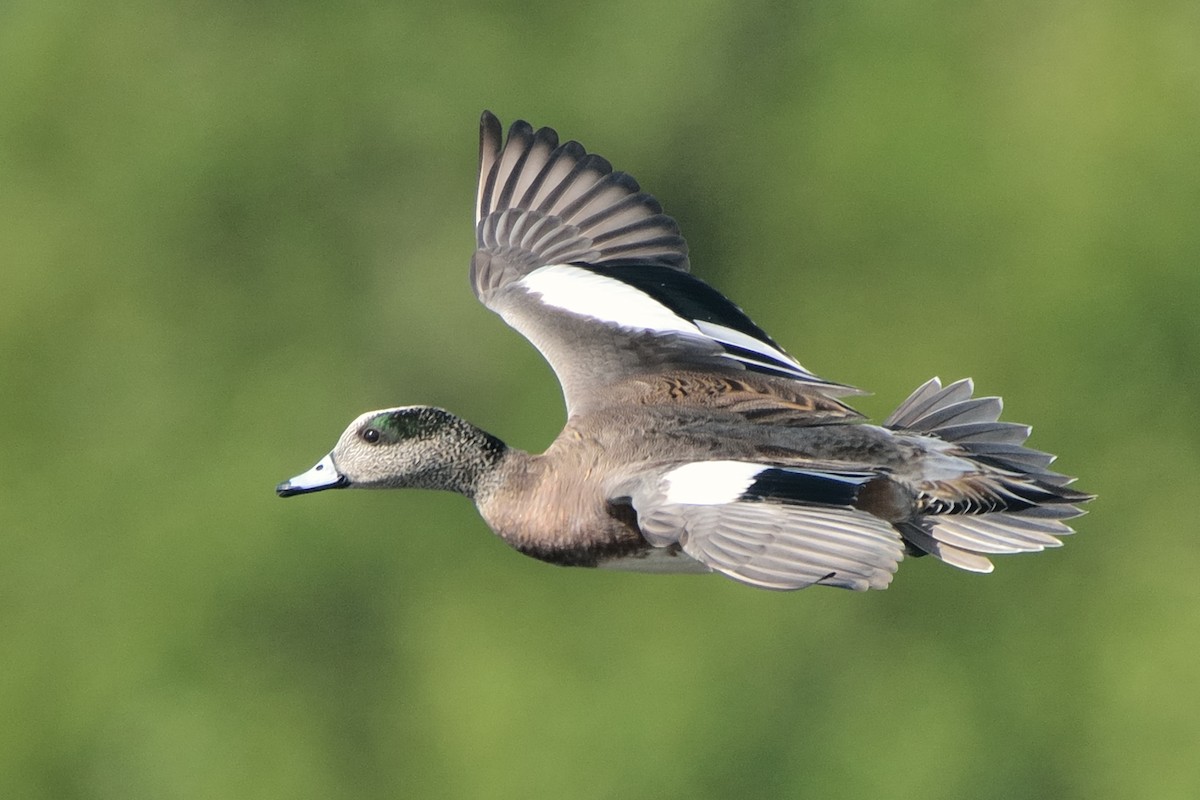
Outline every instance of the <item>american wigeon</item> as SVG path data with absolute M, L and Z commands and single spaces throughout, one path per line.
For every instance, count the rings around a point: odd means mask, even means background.
M 367 412 L 350 424 L 332 451 L 309 471 L 277 486 L 281 497 L 339 487 L 447 489 L 470 497 L 489 526 L 519 551 L 551 563 L 671 572 L 716 571 L 742 582 L 771 589 L 797 589 L 816 584 L 859 589 L 886 588 L 903 556 L 930 554 L 953 566 L 982 573 L 993 569 L 988 556 L 1056 547 L 1089 495 L 1067 487 L 1073 479 L 1049 470 L 1053 456 L 1024 447 L 1029 427 L 999 420 L 999 398 L 973 398 L 969 379 L 942 386 L 936 377 L 918 388 L 882 425 L 872 425 L 840 399 L 858 390 L 821 379 L 798 363 L 722 294 L 689 273 L 687 246 L 672 218 L 629 176 L 574 141 L 560 144 L 556 132 L 517 121 L 504 141 L 499 120 L 486 111 L 482 116 L 475 252 L 470 273 L 477 297 L 538 348 L 558 374 L 569 414 L 565 428 L 544 454 L 527 454 L 438 407 L 410 406 Z

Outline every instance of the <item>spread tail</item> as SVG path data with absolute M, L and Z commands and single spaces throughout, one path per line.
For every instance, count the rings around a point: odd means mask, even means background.
M 1048 469 L 1055 456 L 1024 446 L 1031 427 L 998 419 L 1003 404 L 998 397 L 972 398 L 973 384 L 968 378 L 943 387 L 937 377 L 918 388 L 883 424 L 899 434 L 913 434 L 909 440 L 923 448 L 927 457 L 912 475 L 896 476 L 917 493 L 917 513 L 912 519 L 896 524 L 911 550 L 918 555 L 928 553 L 953 566 L 977 572 L 990 572 L 993 567 L 988 555 L 1037 551 L 1062 545 L 1058 537 L 1074 533 L 1064 521 L 1085 513 L 1075 505 L 1095 496 L 1068 488 L 1075 479 Z

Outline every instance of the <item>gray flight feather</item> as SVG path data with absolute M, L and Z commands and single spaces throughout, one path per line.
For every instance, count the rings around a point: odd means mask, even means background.
M 638 263 L 688 270 L 687 245 L 673 219 L 663 213 L 660 204 L 626 173 L 613 171 L 609 162 L 572 141 L 559 145 L 556 131 L 545 127 L 535 132 L 524 120 L 513 123 L 505 143 L 499 119 L 487 111 L 481 117 L 479 179 L 476 209 L 477 254 L 472 267 L 472 281 L 477 295 L 486 305 L 490 294 L 542 265 L 580 263 L 595 265 Z
M 827 506 L 737 500 L 718 504 L 685 504 L 668 502 L 661 471 L 637 476 L 622 487 L 637 513 L 639 527 L 649 543 L 660 548 L 679 546 L 689 557 L 735 580 L 768 589 L 791 590 L 818 584 L 858 590 L 886 588 L 905 552 L 898 532 L 884 520 L 849 507 Z

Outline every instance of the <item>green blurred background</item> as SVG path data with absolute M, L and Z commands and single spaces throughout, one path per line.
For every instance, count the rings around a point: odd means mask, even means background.
M 10 1 L 0 6 L 0 495 L 0 795 L 16 798 L 752 797 L 1189 798 L 1200 796 L 1200 551 L 1189 494 L 1200 471 L 1200 53 L 1196 2 L 809 3 L 709 0 L 675 3 L 102 3 Z M 712 577 L 656 577 L 552 568 L 508 551 L 461 497 L 430 493 L 337 493 L 278 501 L 274 484 L 311 466 L 358 412 L 407 402 L 445 405 L 521 448 L 543 449 L 564 420 L 557 384 L 534 350 L 475 301 L 467 285 L 479 111 L 556 127 L 636 176 L 682 224 L 695 267 L 818 374 L 873 390 L 858 406 L 878 419 L 928 376 L 974 377 L 981 392 L 1004 394 L 1007 418 L 1035 425 L 1033 441 L 1101 497 L 1061 551 L 1001 559 L 993 576 L 966 575 L 927 560 L 906 562 L 887 593 L 768 593 Z

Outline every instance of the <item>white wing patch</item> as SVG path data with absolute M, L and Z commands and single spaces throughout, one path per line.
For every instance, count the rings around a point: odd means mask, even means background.
M 566 265 L 552 265 L 536 269 L 517 282 L 518 285 L 538 294 L 545 304 L 606 323 L 637 330 L 652 330 L 667 333 L 682 333 L 702 337 L 700 329 L 693 323 L 686 321 L 660 303 L 634 287 L 619 280 L 608 278 L 591 271 Z
M 809 382 L 827 383 L 800 365 L 792 356 L 769 343 L 719 323 L 682 317 L 655 298 L 624 281 L 584 268 L 563 264 L 539 267 L 517 281 L 517 285 L 539 296 L 546 305 L 607 324 L 630 330 L 683 335 L 716 344 L 726 351 L 717 355 L 753 369 L 762 370 Z
M 672 504 L 695 505 L 720 505 L 736 501 L 753 483 L 758 474 L 768 468 L 763 465 L 752 463 L 726 460 L 687 463 L 664 474 L 663 479 L 666 485 L 665 502 Z

